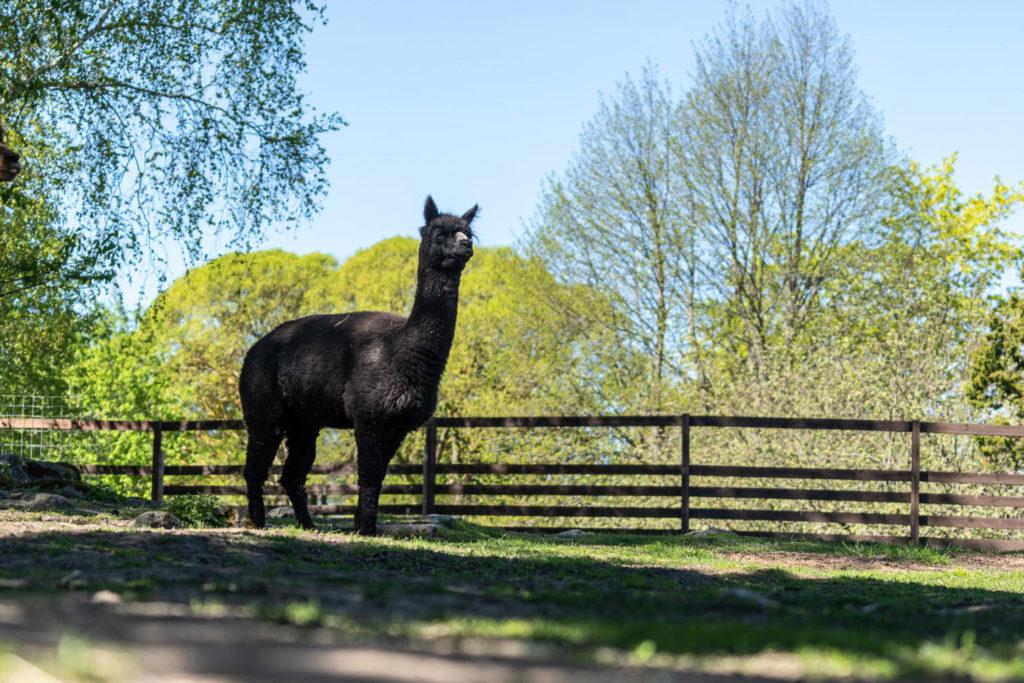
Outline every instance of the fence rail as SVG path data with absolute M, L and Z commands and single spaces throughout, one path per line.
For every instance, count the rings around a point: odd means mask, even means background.
M 626 416 L 438 417 L 427 422 L 423 464 L 391 466 L 390 473 L 421 476 L 421 484 L 384 485 L 382 493 L 420 497 L 420 504 L 381 505 L 382 513 L 440 513 L 472 516 L 647 519 L 679 519 L 678 532 L 688 532 L 692 519 L 906 526 L 907 536 L 832 534 L 745 531 L 741 533 L 829 539 L 893 541 L 1024 551 L 1024 540 L 921 537 L 920 528 L 1024 530 L 1024 518 L 925 514 L 921 505 L 946 505 L 1024 509 L 1024 496 L 920 492 L 921 483 L 1024 486 L 1024 474 L 965 473 L 921 470 L 920 461 L 920 434 L 937 434 L 1023 438 L 1024 426 L 938 422 L 696 415 Z M 437 463 L 437 429 L 622 428 L 626 427 L 680 428 L 681 444 L 679 465 L 660 464 L 462 463 Z M 908 470 L 739 466 L 692 464 L 691 437 L 693 428 L 780 429 L 908 433 Z M 244 430 L 242 420 L 117 421 L 31 418 L 0 418 L 0 429 L 35 430 L 136 431 L 153 433 L 152 465 L 86 465 L 81 468 L 86 474 L 122 474 L 152 478 L 151 499 L 160 503 L 165 495 L 201 493 L 216 495 L 244 495 L 243 485 L 164 485 L 166 476 L 242 475 L 241 465 L 165 465 L 162 441 L 164 432 Z M 544 484 L 437 484 L 437 475 L 611 475 L 679 477 L 678 485 Z M 660 497 L 677 499 L 678 506 L 474 504 L 436 503 L 437 495 L 505 496 Z M 694 507 L 693 499 L 833 501 L 908 505 L 906 512 L 899 513 Z M 906 483 L 907 491 L 882 491 L 752 486 L 697 486 L 690 482 L 695 477 Z M 310 485 L 312 495 L 355 494 L 358 488 L 351 484 Z M 356 466 L 314 466 L 313 474 L 353 474 Z M 350 505 L 319 505 L 312 508 L 322 513 L 347 514 L 355 511 Z M 270 494 L 280 494 L 279 487 L 267 487 Z M 558 527 L 527 527 L 534 530 L 554 530 Z

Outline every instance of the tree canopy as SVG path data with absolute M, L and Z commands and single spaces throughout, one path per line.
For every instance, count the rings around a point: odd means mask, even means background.
M 733 13 L 699 45 L 693 83 L 678 95 L 652 66 L 602 98 L 565 171 L 546 180 L 523 246 L 564 283 L 594 288 L 616 304 L 607 318 L 572 300 L 555 303 L 582 323 L 603 328 L 634 353 L 634 405 L 642 410 L 906 419 L 911 416 L 976 420 L 985 402 L 964 400 L 971 358 L 983 334 L 993 293 L 1021 258 L 1018 241 L 1006 227 L 1024 192 L 996 179 L 990 193 L 965 196 L 955 183 L 955 155 L 929 168 L 901 156 L 886 137 L 880 119 L 857 84 L 852 49 L 822 3 L 786 3 L 759 20 L 748 13 Z M 822 457 L 808 444 L 761 448 L 770 458 Z M 989 353 L 977 362 L 1013 377 L 1012 356 Z M 961 465 L 971 448 L 940 445 L 944 462 Z M 738 436 L 715 452 L 751 455 L 750 445 Z M 902 454 L 879 447 L 872 456 L 881 464 Z M 1012 314 L 1004 312 L 1003 330 L 1011 329 Z M 832 448 L 832 463 L 846 457 Z M 991 386 L 976 395 L 994 396 Z
M 12 0 L 0 6 L 0 118 L 12 146 L 25 153 L 26 195 L 49 206 L 51 222 L 73 227 L 78 244 L 107 275 L 111 267 L 160 253 L 154 248 L 169 241 L 181 245 L 189 257 L 199 257 L 211 235 L 220 235 L 238 246 L 256 243 L 268 229 L 285 229 L 313 214 L 325 190 L 325 154 L 319 137 L 342 123 L 336 115 L 317 115 L 298 89 L 296 78 L 305 68 L 303 40 L 322 15 L 322 8 L 309 0 L 268 0 L 260 3 L 231 0 Z
M 317 253 L 300 256 L 279 250 L 229 254 L 200 266 L 173 282 L 134 325 L 110 317 L 94 343 L 81 351 L 69 374 L 70 389 L 77 405 L 92 416 L 111 418 L 239 418 L 237 382 L 243 356 L 255 340 L 283 322 L 308 314 L 362 310 L 410 311 L 415 290 L 419 241 L 401 237 L 388 239 L 358 253 L 339 266 L 333 258 Z M 508 248 L 479 248 L 465 273 L 461 293 L 458 331 L 441 388 L 440 414 L 556 413 L 569 403 L 597 411 L 610 408 L 597 404 L 602 371 L 597 360 L 610 353 L 591 351 L 608 345 L 588 328 L 536 304 L 537 291 L 561 289 L 539 261 L 521 258 Z M 580 288 L 562 287 L 565 296 L 590 297 L 593 306 L 608 305 Z

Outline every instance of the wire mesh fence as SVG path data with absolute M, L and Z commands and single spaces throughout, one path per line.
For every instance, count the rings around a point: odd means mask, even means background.
M 65 454 L 65 447 L 72 442 L 81 442 L 80 435 L 71 432 L 34 428 L 0 430 L 0 453 L 26 458 L 64 461 L 68 459 Z M 49 396 L 18 394 L 0 394 L 0 418 L 11 418 L 61 419 L 78 417 L 77 413 L 62 396 Z
M 63 396 L 19 394 L 0 394 L 0 421 L 14 421 L 17 426 L 0 428 L 0 454 L 17 456 L 23 458 L 81 465 L 92 464 L 119 464 L 148 462 L 151 440 L 150 435 L 139 432 L 78 429 L 54 429 L 48 424 L 55 421 L 87 421 L 94 418 Z M 105 475 L 92 479 L 94 483 L 111 487 L 119 493 L 142 496 L 148 492 L 148 483 L 137 477 L 118 475 Z

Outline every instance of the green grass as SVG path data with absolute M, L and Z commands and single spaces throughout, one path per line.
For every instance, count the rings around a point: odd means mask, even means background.
M 875 545 L 772 541 L 735 537 L 698 538 L 624 535 L 589 535 L 572 541 L 532 535 L 508 535 L 461 523 L 438 539 L 365 539 L 345 534 L 276 530 L 268 532 L 148 533 L 108 526 L 79 531 L 46 530 L 13 538 L 0 536 L 0 578 L 29 577 L 29 593 L 60 593 L 59 579 L 74 569 L 82 570 L 82 591 L 110 589 L 130 600 L 159 599 L 164 592 L 190 596 L 194 609 L 208 612 L 220 604 L 261 620 L 337 630 L 349 638 L 396 638 L 414 641 L 502 638 L 540 643 L 574 658 L 758 672 L 768 657 L 811 676 L 857 675 L 870 678 L 963 677 L 981 680 L 1010 680 L 1024 677 L 1024 572 L 977 561 L 982 556 L 922 548 Z

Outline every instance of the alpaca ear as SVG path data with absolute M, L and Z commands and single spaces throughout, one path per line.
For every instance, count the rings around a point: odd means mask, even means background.
M 478 210 L 478 205 L 475 204 L 472 208 L 462 215 L 462 219 L 468 224 L 472 222 Z
M 432 196 L 428 195 L 426 199 L 424 210 L 424 218 L 427 224 L 439 216 L 439 212 Z

